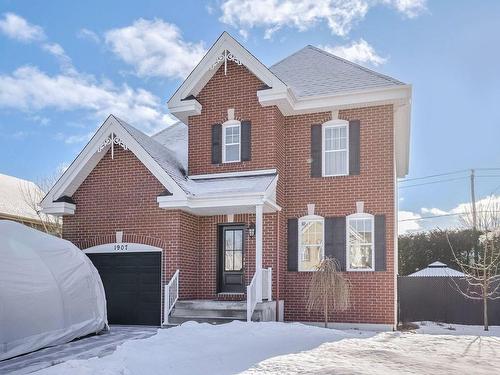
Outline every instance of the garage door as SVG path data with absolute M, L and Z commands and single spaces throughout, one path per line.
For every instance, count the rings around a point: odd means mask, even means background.
M 105 289 L 107 304 L 108 322 L 112 324 L 131 325 L 160 325 L 161 313 L 161 252 L 128 252 L 126 253 L 87 253 L 100 274 Z

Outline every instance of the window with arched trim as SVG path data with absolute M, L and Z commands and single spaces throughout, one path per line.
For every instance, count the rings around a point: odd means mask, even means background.
M 347 216 L 346 224 L 347 238 L 347 257 L 347 271 L 373 271 L 375 267 L 374 263 L 375 259 L 374 234 L 374 216 L 367 213 L 357 213 Z
M 228 120 L 222 124 L 222 136 L 223 140 L 222 155 L 222 159 L 223 163 L 240 162 L 241 158 L 241 122 L 237 120 Z
M 348 121 L 342 120 L 331 120 L 326 122 L 322 126 L 322 140 L 322 173 L 323 177 L 349 175 L 349 125 Z
M 308 215 L 298 219 L 298 271 L 314 271 L 319 264 L 324 258 L 324 218 L 316 215 Z

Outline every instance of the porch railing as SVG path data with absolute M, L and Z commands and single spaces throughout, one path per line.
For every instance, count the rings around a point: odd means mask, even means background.
M 257 304 L 257 273 L 255 273 L 250 283 L 247 287 L 247 322 L 250 322 L 255 308 Z
M 169 282 L 165 287 L 164 294 L 164 324 L 168 324 L 168 320 L 170 313 L 178 299 L 179 293 L 179 270 L 176 270 L 173 276 Z
M 257 273 L 255 273 L 250 283 L 247 287 L 247 322 L 250 322 L 254 311 L 257 304 L 257 287 L 258 289 L 257 280 Z M 272 268 L 261 269 L 262 275 L 261 274 L 262 285 L 262 299 L 270 301 L 272 300 Z
M 266 269 L 262 269 L 262 299 L 265 300 L 271 301 L 272 299 L 272 268 L 270 267 Z

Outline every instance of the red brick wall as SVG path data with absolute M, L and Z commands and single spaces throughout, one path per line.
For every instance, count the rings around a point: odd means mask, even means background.
M 277 118 L 281 115 L 276 107 L 260 107 L 257 96 L 257 91 L 264 84 L 243 66 L 239 66 L 229 61 L 227 68 L 227 75 L 224 75 L 224 69 L 222 65 L 211 79 L 196 97 L 202 106 L 202 111 L 201 115 L 189 117 L 188 125 L 189 139 L 189 175 L 199 174 L 229 172 L 245 170 L 275 168 L 277 163 L 276 150 L 276 134 Z M 215 165 L 211 164 L 211 126 L 216 123 L 222 123 L 227 120 L 227 111 L 230 107 L 235 109 L 235 118 L 239 120 L 251 120 L 251 132 L 252 160 L 239 163 L 232 163 Z
M 286 219 L 305 215 L 307 203 L 315 203 L 317 213 L 324 216 L 347 215 L 355 211 L 355 201 L 365 201 L 365 211 L 375 214 L 385 214 L 387 218 L 387 272 L 347 272 L 352 285 L 352 306 L 346 313 L 332 313 L 331 319 L 336 321 L 390 324 L 394 322 L 394 181 L 392 109 L 390 105 L 340 111 L 340 118 L 361 120 L 361 174 L 357 176 L 318 178 L 310 178 L 310 125 L 330 120 L 330 113 L 322 113 L 284 117 L 276 107 L 260 107 L 256 93 L 263 84 L 244 67 L 229 63 L 227 76 L 220 68 L 197 97 L 203 107 L 202 115 L 189 118 L 189 174 L 199 174 L 258 169 L 277 168 L 280 177 L 277 188 L 277 202 L 283 209 L 280 213 L 264 214 L 264 267 L 273 266 L 273 295 L 285 300 L 285 316 L 286 320 L 322 321 L 321 314 L 308 314 L 305 308 L 305 294 L 310 273 L 288 272 L 287 268 Z M 82 243 L 96 237 L 112 239 L 116 230 L 122 230 L 127 234 L 156 239 L 164 245 L 165 283 L 177 268 L 181 268 L 181 298 L 212 298 L 216 297 L 217 224 L 226 221 L 226 216 L 198 217 L 179 211 L 169 211 L 158 208 L 156 197 L 165 189 L 130 151 L 125 151 L 117 147 L 113 161 L 107 153 L 73 196 L 77 206 L 76 215 L 64 217 L 64 237 L 76 243 Z M 219 165 L 211 165 L 211 124 L 225 121 L 228 108 L 234 108 L 236 118 L 252 120 L 252 161 Z M 246 238 L 245 275 L 247 284 L 255 271 L 255 240 Z M 247 224 L 256 221 L 253 214 L 235 215 L 235 222 Z
M 346 273 L 352 284 L 352 306 L 348 311 L 341 313 L 332 313 L 330 318 L 335 321 L 394 324 L 394 225 L 395 219 L 394 202 L 393 121 L 391 105 L 341 111 L 338 118 L 349 120 L 360 120 L 361 138 L 361 174 L 355 176 L 316 178 L 310 178 L 310 128 L 312 124 L 322 123 L 332 118 L 329 113 L 322 113 L 287 117 L 285 121 L 286 141 L 285 208 L 285 217 L 295 218 L 305 215 L 307 210 L 307 203 L 315 203 L 316 213 L 324 217 L 349 215 L 355 211 L 355 201 L 365 201 L 365 212 L 386 215 L 387 272 L 350 272 Z M 306 272 L 286 272 L 285 309 L 286 320 L 321 321 L 321 314 L 307 312 L 305 306 L 307 285 L 311 274 Z
M 144 243 L 163 248 L 163 284 L 167 283 L 177 268 L 181 267 L 186 270 L 182 272 L 181 296 L 192 297 L 197 287 L 197 269 L 192 266 L 198 263 L 198 254 L 197 233 L 198 217 L 177 210 L 169 211 L 159 208 L 156 199 L 165 189 L 132 152 L 115 147 L 113 160 L 109 152 L 105 155 L 73 195 L 76 206 L 75 215 L 63 217 L 63 237 L 71 241 L 82 248 L 104 243 L 115 242 L 115 231 L 124 231 L 124 241 Z

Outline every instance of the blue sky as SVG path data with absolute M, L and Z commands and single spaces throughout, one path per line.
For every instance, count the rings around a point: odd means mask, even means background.
M 144 0 L 140 2 L 106 1 L 87 1 L 83 2 L 2 0 L 0 7 L 0 172 L 34 180 L 48 175 L 71 162 L 109 112 L 117 114 L 149 134 L 173 122 L 165 103 L 203 53 L 225 29 L 236 37 L 265 64 L 270 65 L 308 44 L 321 47 L 413 85 L 413 99 L 410 178 L 472 168 L 500 168 L 500 74 L 498 70 L 500 55 L 500 1 L 350 0 L 253 0 L 234 0 L 169 2 Z M 458 206 L 469 199 L 466 172 L 437 179 L 463 178 L 446 182 L 400 189 L 400 208 L 405 218 L 456 212 Z M 485 197 L 500 184 L 500 171 L 479 171 L 477 180 L 478 197 Z M 404 226 L 411 230 L 450 225 L 450 218 L 405 222 Z M 425 179 L 401 184 L 405 185 L 432 182 Z

